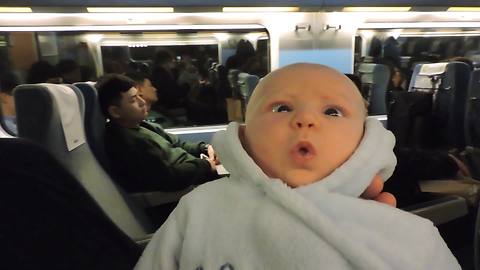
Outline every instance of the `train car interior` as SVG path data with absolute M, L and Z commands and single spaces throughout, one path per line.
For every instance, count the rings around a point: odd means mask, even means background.
M 0 149 L 4 149 L 1 168 L 7 172 L 8 154 L 19 158 L 24 155 L 8 145 L 18 144 L 42 155 L 33 143 L 41 146 L 68 177 L 82 194 L 71 198 L 91 201 L 99 218 L 120 237 L 128 256 L 142 249 L 162 222 L 150 217 L 151 208 L 176 202 L 193 188 L 172 192 L 152 191 L 127 194 L 111 174 L 103 146 L 103 135 L 106 119 L 100 111 L 95 83 L 104 74 L 146 74 L 157 91 L 158 100 L 152 104 L 146 121 L 155 123 L 185 140 L 210 142 L 214 133 L 225 128 L 230 121 L 244 122 L 246 105 L 258 82 L 269 72 L 292 63 L 305 62 L 324 64 L 357 78 L 360 92 L 368 103 L 369 117 L 377 118 L 395 134 L 397 158 L 406 157 L 405 167 L 396 169 L 408 172 L 385 185 L 397 198 L 399 208 L 429 219 L 435 224 L 463 268 L 480 270 L 480 219 L 477 215 L 480 195 L 480 63 L 480 4 L 465 0 L 455 4 L 445 1 L 396 1 L 383 7 L 374 0 L 350 1 L 283 1 L 273 4 L 268 1 L 173 1 L 106 1 L 99 3 L 77 0 L 65 3 L 59 0 L 33 1 L 1 1 L 0 12 Z M 411 166 L 419 166 L 424 153 L 441 153 L 451 157 L 460 174 L 444 174 L 442 166 L 429 168 L 435 173 L 413 177 Z M 45 171 L 31 169 L 41 178 Z M 16 85 L 6 84 L 13 77 Z M 8 177 L 24 177 L 9 173 Z M 11 120 L 18 129 L 12 129 Z

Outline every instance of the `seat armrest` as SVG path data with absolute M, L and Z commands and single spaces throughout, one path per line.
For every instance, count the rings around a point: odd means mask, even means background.
M 134 239 L 138 246 L 142 248 L 142 250 L 145 249 L 145 248 L 152 238 L 153 237 L 153 233 L 149 234 L 148 234 L 143 237 L 138 239 Z
M 430 220 L 437 226 L 448 222 L 461 217 L 468 214 L 467 203 L 465 199 L 459 196 L 452 195 L 448 195 L 443 197 L 429 201 L 413 205 L 403 209 L 419 216 L 426 218 Z

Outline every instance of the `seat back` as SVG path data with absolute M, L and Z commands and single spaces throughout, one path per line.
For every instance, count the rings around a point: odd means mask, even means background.
M 432 119 L 432 94 L 423 92 L 392 91 L 390 94 L 390 101 L 388 110 L 387 127 L 395 136 L 396 140 L 396 147 L 417 148 L 433 148 L 436 144 L 432 135 L 436 133 L 432 131 L 431 125 Z
M 0 105 L 0 138 L 11 138 L 15 137 L 12 131 L 8 129 L 8 127 L 5 121 L 5 119 L 3 115 L 2 110 L 1 103 Z
M 465 133 L 466 145 L 478 148 L 480 148 L 480 70 L 472 71 L 469 86 L 467 102 L 465 112 Z
M 238 100 L 240 91 L 239 89 L 238 80 L 238 75 L 239 75 L 241 71 L 237 69 L 232 69 L 228 70 L 228 80 L 231 92 L 228 96 L 233 98 Z
M 2 117 L 0 112 L 0 138 L 13 138 L 14 136 L 7 131 L 5 127 L 5 122 L 4 124 L 3 115 Z
M 380 64 L 376 64 L 364 63 L 359 66 L 358 71 L 362 86 L 361 92 L 365 99 L 369 102 L 369 106 L 368 110 L 370 115 L 382 115 L 387 114 L 386 95 L 387 90 L 390 78 L 390 71 L 387 65 Z
M 253 91 L 260 80 L 258 76 L 245 73 L 244 74 L 243 72 L 238 74 L 238 79 L 237 84 L 238 82 L 239 95 L 242 100 L 247 104 Z
M 463 149 L 465 147 L 464 124 L 465 110 L 469 79 L 470 75 L 470 69 L 467 64 L 459 62 L 447 62 L 449 63 L 420 64 L 415 67 L 409 87 L 409 92 L 420 92 L 431 93 L 433 98 L 432 103 L 432 124 L 439 143 L 438 147 Z
M 114 269 L 133 269 L 141 253 L 141 248 L 125 234 L 105 215 L 92 198 L 79 183 L 50 153 L 40 146 L 32 142 L 19 138 L 13 139 L 0 139 L 0 169 L 2 173 L 0 180 L 0 211 L 2 215 L 2 221 L 0 225 L 0 233 L 3 245 L 8 248 L 2 250 L 2 264 L 4 269 L 89 269 L 93 270 Z
M 109 173 L 110 167 L 105 151 L 104 140 L 106 119 L 101 111 L 97 91 L 92 83 L 86 82 L 80 82 L 74 84 L 82 93 L 85 104 L 84 124 L 86 137 L 88 143 L 94 155 L 105 170 Z
M 112 221 L 129 236 L 134 239 L 141 239 L 154 230 L 146 217 L 145 213 L 134 211 L 116 186 L 94 157 L 89 146 L 85 141 L 85 134 L 83 128 L 84 100 L 78 88 L 64 85 L 42 84 L 35 85 L 23 85 L 18 87 L 14 93 L 17 112 L 19 136 L 33 141 L 45 146 L 50 153 L 74 176 L 93 198 Z
M 480 175 L 480 70 L 472 71 L 469 86 L 467 102 L 465 112 L 465 135 L 466 151 L 465 157 L 468 163 L 471 175 L 474 179 L 479 179 Z

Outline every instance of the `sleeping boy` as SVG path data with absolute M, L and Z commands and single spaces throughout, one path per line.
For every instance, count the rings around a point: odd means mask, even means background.
M 187 269 L 192 270 L 291 269 L 460 269 L 459 265 L 434 226 L 430 221 L 379 202 L 358 198 L 377 173 L 385 180 L 392 174 L 396 161 L 393 151 L 394 136 L 375 119 L 368 118 L 363 99 L 353 83 L 344 75 L 324 66 L 315 64 L 294 64 L 277 70 L 266 76 L 255 89 L 247 108 L 245 125 L 231 122 L 226 131 L 215 134 L 213 142 L 222 163 L 230 173 L 230 177 L 201 185 L 183 198 L 165 223 L 156 233 L 137 264 L 136 269 Z

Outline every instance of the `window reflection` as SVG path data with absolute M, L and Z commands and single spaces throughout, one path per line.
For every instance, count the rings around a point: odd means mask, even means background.
M 265 29 L 245 29 L 223 31 L 139 32 L 135 31 L 117 32 L 86 32 L 70 31 L 48 32 L 8 32 L 0 34 L 0 73 L 12 72 L 18 76 L 20 83 L 73 83 L 81 81 L 95 81 L 104 74 L 109 73 L 129 74 L 142 73 L 157 90 L 158 100 L 151 108 L 150 121 L 160 121 L 164 128 L 201 125 L 224 124 L 229 121 L 227 99 L 232 98 L 231 86 L 228 80 L 229 69 L 235 69 L 262 77 L 269 71 L 269 48 L 268 35 Z M 249 43 L 253 50 L 247 57 L 238 57 L 237 44 Z M 226 67 L 227 60 L 234 57 L 241 58 L 242 65 Z

